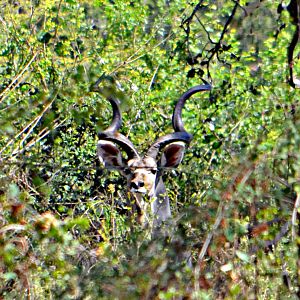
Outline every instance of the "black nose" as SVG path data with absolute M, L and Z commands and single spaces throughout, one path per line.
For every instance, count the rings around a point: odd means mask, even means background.
M 133 189 L 137 189 L 144 186 L 144 182 L 143 181 L 140 181 L 136 182 L 131 182 L 130 187 Z

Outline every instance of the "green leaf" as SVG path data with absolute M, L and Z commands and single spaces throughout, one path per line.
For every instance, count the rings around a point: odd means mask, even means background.
M 230 271 L 233 270 L 233 265 L 230 261 L 230 263 L 224 265 L 220 267 L 221 271 L 225 273 Z
M 237 250 L 236 253 L 237 257 L 243 261 L 247 263 L 251 262 L 250 261 L 250 258 L 248 254 L 239 250 Z
M 5 281 L 14 280 L 17 278 L 17 274 L 13 272 L 8 272 L 1 275 L 1 276 Z

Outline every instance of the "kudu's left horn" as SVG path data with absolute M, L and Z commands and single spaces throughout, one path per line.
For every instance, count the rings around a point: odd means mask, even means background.
M 174 133 L 168 134 L 164 136 L 159 138 L 156 142 L 151 145 L 147 153 L 147 155 L 154 158 L 158 155 L 159 151 L 167 145 L 174 142 L 180 141 L 188 144 L 192 141 L 193 136 L 185 130 L 184 125 L 182 119 L 182 110 L 185 103 L 187 99 L 188 99 L 194 94 L 201 91 L 207 91 L 211 90 L 211 85 L 205 84 L 207 85 L 200 85 L 193 87 L 187 91 L 181 96 L 177 102 L 172 117 L 172 122 Z

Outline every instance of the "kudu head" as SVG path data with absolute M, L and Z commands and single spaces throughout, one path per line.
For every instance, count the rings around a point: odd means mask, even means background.
M 182 119 L 182 109 L 185 101 L 197 92 L 211 90 L 211 85 L 199 85 L 190 89 L 181 96 L 178 101 L 173 112 L 172 121 L 174 132 L 158 138 L 149 148 L 144 156 L 139 155 L 135 147 L 127 137 L 118 132 L 121 126 L 121 113 L 119 108 L 118 101 L 114 96 L 106 97 L 112 106 L 113 112 L 113 119 L 111 125 L 104 131 L 98 133 L 99 140 L 97 150 L 100 161 L 107 167 L 117 169 L 127 180 L 127 187 L 135 202 L 134 205 L 140 220 L 147 215 L 147 207 L 151 204 L 152 215 L 158 219 L 158 222 L 164 221 L 171 216 L 169 200 L 165 194 L 166 192 L 161 176 L 163 168 L 173 168 L 178 166 L 183 158 L 185 147 L 192 141 L 192 135 L 185 130 Z M 123 155 L 122 151 L 126 152 L 126 156 Z

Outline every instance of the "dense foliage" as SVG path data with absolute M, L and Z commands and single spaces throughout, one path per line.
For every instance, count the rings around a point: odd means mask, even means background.
M 0 68 L 0 299 L 174 299 L 182 297 L 188 299 L 262 299 L 297 298 L 300 294 L 299 258 L 300 156 L 300 121 L 298 84 L 300 79 L 299 50 L 297 35 L 300 31 L 299 2 L 292 0 L 288 10 L 281 9 L 280 1 L 263 0 L 250 2 L 241 0 L 190 1 L 60 0 L 1 1 Z M 122 132 L 143 152 L 157 137 L 171 131 L 171 116 L 174 103 L 183 92 L 196 84 L 209 83 L 214 87 L 210 93 L 195 95 L 186 103 L 183 114 L 186 128 L 195 136 L 180 167 L 167 173 L 165 180 L 172 203 L 172 212 L 177 223 L 174 235 L 167 241 L 149 239 L 139 225 L 133 224 L 128 216 L 127 194 L 124 180 L 116 171 L 108 172 L 99 162 L 96 154 L 97 132 L 106 128 L 111 120 L 111 108 L 106 100 L 92 89 L 95 84 L 109 86 L 122 102 L 123 120 Z M 192 268 L 176 258 L 183 250 L 191 254 Z

